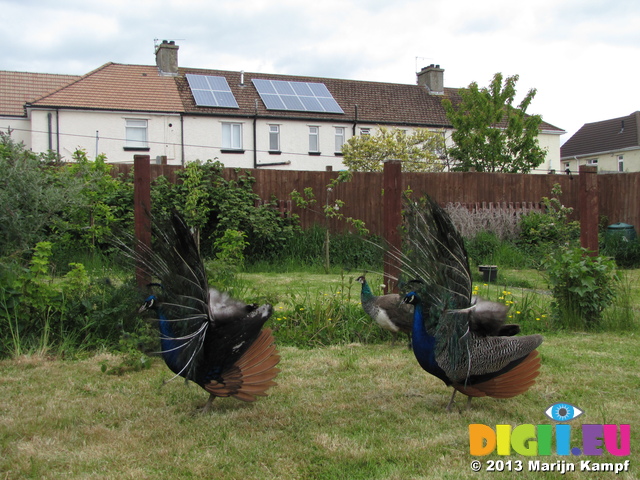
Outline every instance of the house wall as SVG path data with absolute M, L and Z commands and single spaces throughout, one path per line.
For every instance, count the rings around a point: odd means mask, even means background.
M 180 115 L 161 114 L 163 115 L 120 112 L 102 112 L 71 110 L 60 110 L 32 109 L 31 114 L 31 146 L 34 151 L 41 152 L 47 151 L 49 147 L 49 137 L 51 137 L 53 150 L 58 152 L 65 159 L 69 160 L 77 149 L 85 149 L 90 158 L 102 153 L 106 155 L 108 161 L 115 162 L 131 161 L 136 153 L 148 154 L 152 158 L 165 155 L 173 163 L 180 163 Z M 148 120 L 148 150 L 138 151 L 125 149 L 125 126 L 127 118 Z M 51 129 L 49 129 L 48 113 L 52 114 Z
M 262 166 L 274 169 L 320 171 L 331 169 L 336 171 L 345 169 L 340 153 L 335 151 L 335 137 L 336 127 L 344 128 L 346 141 L 353 136 L 353 123 L 334 121 L 292 120 L 272 118 L 217 117 L 171 114 L 72 110 L 30 109 L 31 120 L 14 120 L 14 138 L 21 140 L 36 152 L 46 152 L 49 148 L 50 137 L 53 150 L 59 152 L 63 158 L 69 160 L 77 149 L 84 149 L 91 159 L 98 154 L 105 154 L 109 162 L 131 162 L 135 154 L 148 154 L 152 159 L 166 155 L 168 164 L 177 165 L 196 160 L 217 159 L 229 168 L 253 168 Z M 141 119 L 147 121 L 148 150 L 133 150 L 125 148 L 125 128 L 127 119 Z M 562 172 L 559 156 L 559 135 L 540 133 L 539 140 L 541 147 L 547 149 L 547 160 L 534 173 L 546 173 L 551 169 Z M 242 125 L 242 152 L 233 152 L 223 149 L 222 128 L 223 123 L 237 123 Z M 269 125 L 278 125 L 280 129 L 280 153 L 269 152 Z M 319 153 L 309 153 L 309 130 L 311 126 L 319 128 Z M 372 124 L 357 124 L 355 132 L 358 136 L 367 127 L 373 136 L 379 128 Z M 414 129 L 403 127 L 410 134 Z M 452 143 L 447 133 L 447 144 Z M 640 164 L 639 160 L 627 163 Z
M 559 172 L 565 170 L 561 168 L 560 155 L 560 135 L 556 133 L 552 134 L 541 132 L 538 136 L 538 142 L 541 148 L 545 149 L 547 153 L 544 163 L 538 167 L 534 173 L 547 173 L 552 170 Z
M 618 173 L 618 156 L 622 155 L 624 158 L 623 168 L 625 173 L 636 172 L 640 172 L 640 148 L 633 150 L 623 150 L 598 154 L 581 156 L 576 158 L 566 159 L 561 160 L 563 172 L 566 168 L 567 163 L 571 171 L 576 172 L 580 165 L 586 165 L 590 162 L 597 159 L 597 167 L 599 173 Z
M 0 117 L 0 131 L 5 132 L 11 131 L 11 138 L 18 143 L 23 142 L 27 149 L 31 148 L 31 124 L 28 118 L 14 117 Z

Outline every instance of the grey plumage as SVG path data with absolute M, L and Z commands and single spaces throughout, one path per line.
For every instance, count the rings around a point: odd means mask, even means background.
M 388 294 L 379 296 L 375 296 L 366 280 L 365 276 L 361 276 L 356 279 L 362 284 L 361 291 L 361 300 L 362 306 L 365 312 L 371 318 L 382 328 L 394 333 L 403 332 L 410 336 L 413 322 L 413 308 L 412 306 L 402 302 L 402 297 L 398 294 Z

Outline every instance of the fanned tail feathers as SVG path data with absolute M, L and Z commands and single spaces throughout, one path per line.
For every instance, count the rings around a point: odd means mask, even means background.
M 266 390 L 277 384 L 273 380 L 280 370 L 275 366 L 280 362 L 280 357 L 277 353 L 271 329 L 263 329 L 258 337 L 242 356 L 222 376 L 222 381 L 218 382 L 214 380 L 204 385 L 205 390 L 217 397 L 225 397 L 232 396 L 237 399 L 247 402 L 255 401 L 257 396 L 267 396 Z

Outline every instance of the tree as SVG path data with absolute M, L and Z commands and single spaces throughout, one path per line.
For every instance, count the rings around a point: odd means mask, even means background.
M 472 82 L 468 88 L 460 91 L 461 101 L 455 105 L 448 98 L 442 101 L 448 118 L 454 129 L 451 137 L 455 145 L 449 149 L 449 155 L 456 163 L 453 169 L 459 171 L 467 171 L 474 167 L 478 171 L 490 172 L 527 173 L 543 163 L 546 153 L 538 144 L 538 128 L 542 120 L 541 115 L 527 115 L 526 112 L 537 91 L 531 88 L 517 108 L 513 106 L 518 75 L 508 77 L 503 81 L 502 73 L 496 73 L 488 88 L 479 88 L 476 82 Z
M 351 137 L 343 146 L 343 162 L 348 169 L 353 172 L 375 172 L 382 171 L 384 160 L 402 160 L 402 169 L 407 172 L 428 171 L 441 171 L 443 166 L 440 160 L 440 152 L 444 150 L 444 136 L 439 132 L 434 132 L 424 129 L 418 129 L 408 135 L 406 131 L 395 128 L 391 129 L 381 127 L 376 135 L 363 135 Z

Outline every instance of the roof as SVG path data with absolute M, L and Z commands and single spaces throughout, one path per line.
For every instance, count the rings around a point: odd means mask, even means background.
M 25 111 L 24 107 L 25 103 L 30 102 L 46 94 L 56 90 L 80 78 L 80 76 L 74 75 L 64 75 L 22 72 L 4 71 L 0 71 L 0 115 L 7 116 L 25 116 Z
M 418 127 L 451 127 L 441 103 L 444 97 L 456 102 L 459 89 L 445 88 L 444 95 L 431 95 L 424 86 L 314 77 L 189 68 L 180 68 L 176 76 L 160 75 L 156 66 L 145 66 L 108 63 L 65 87 L 32 103 L 36 107 L 45 107 L 181 113 L 193 115 L 253 117 L 257 114 L 262 118 L 287 119 L 303 119 L 309 121 L 357 122 L 361 124 L 404 125 Z M 270 110 L 266 109 L 251 79 L 264 79 L 319 83 L 324 83 L 343 110 L 344 114 Z M 196 105 L 185 74 L 224 76 L 240 108 L 206 107 Z M 540 129 L 561 134 L 564 131 L 543 121 Z
M 170 76 L 159 75 L 157 68 L 151 66 L 129 65 L 109 63 L 83 76 L 76 81 L 31 103 L 35 106 L 87 109 L 156 112 L 183 112 L 183 107 L 177 91 L 175 79 Z
M 627 116 L 596 122 L 584 124 L 577 132 L 561 146 L 561 158 L 570 158 L 578 156 L 585 156 L 626 149 L 640 146 L 640 110 Z

